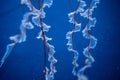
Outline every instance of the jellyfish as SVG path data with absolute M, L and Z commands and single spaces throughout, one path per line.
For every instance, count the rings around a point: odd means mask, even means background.
M 90 52 L 90 48 L 91 49 L 95 48 L 97 43 L 97 39 L 93 36 L 91 32 L 91 28 L 95 27 L 96 22 L 96 18 L 94 17 L 93 16 L 93 11 L 97 8 L 97 4 L 99 4 L 99 0 L 89 0 L 89 4 L 87 5 L 85 1 L 86 0 L 76 0 L 78 1 L 77 8 L 73 11 L 68 14 L 69 20 L 69 22 L 73 24 L 74 28 L 70 31 L 67 32 L 66 37 L 66 38 L 68 41 L 66 45 L 68 46 L 68 51 L 72 52 L 73 54 L 73 60 L 72 65 L 73 63 L 73 69 L 72 71 L 73 75 L 77 77 L 77 80 L 88 80 L 87 76 L 84 73 L 87 68 L 91 67 L 93 62 L 95 61 L 93 57 Z M 79 64 L 78 62 L 79 54 L 80 54 L 76 49 L 75 51 L 74 45 L 74 41 L 73 43 L 74 37 L 74 33 L 79 32 L 81 31 L 82 23 L 78 23 L 76 20 L 76 15 L 79 14 L 79 16 L 83 17 L 87 19 L 87 22 L 85 27 L 82 31 L 83 37 L 86 39 L 88 39 L 88 45 L 85 49 L 84 47 L 83 54 L 86 57 L 85 64 L 82 68 L 78 69 Z M 70 0 L 68 0 L 70 4 L 70 8 L 72 9 L 71 3 Z M 87 10 L 86 8 L 87 6 Z
M 43 41 L 44 47 L 43 46 L 44 52 L 44 67 L 43 74 L 41 78 L 43 80 L 52 80 L 54 79 L 54 75 L 57 71 L 56 72 L 55 64 L 57 61 L 58 60 L 54 57 L 55 51 L 55 47 L 51 44 L 48 42 L 52 40 L 52 38 L 46 37 L 48 36 L 44 33 L 48 32 L 51 27 L 52 26 L 47 25 L 44 21 L 43 23 L 43 18 L 45 18 L 45 14 L 44 10 L 46 7 L 50 8 L 53 2 L 53 0 L 37 0 L 38 4 L 38 9 L 33 5 L 31 0 L 21 0 L 21 4 L 24 5 L 25 5 L 29 8 L 29 12 L 26 12 L 23 17 L 23 20 L 21 21 L 20 30 L 21 33 L 10 37 L 10 41 L 11 40 L 14 42 L 12 43 L 7 45 L 5 54 L 3 56 L 0 62 L 0 68 L 1 68 L 5 61 L 9 56 L 11 52 L 15 46 L 16 44 L 21 43 L 26 41 L 27 37 L 26 30 L 29 29 L 34 29 L 35 25 L 36 26 L 40 28 L 40 32 L 39 32 L 37 37 L 35 38 L 40 39 L 44 40 Z M 46 63 L 47 57 L 47 48 L 48 50 L 48 60 L 50 63 L 49 69 L 46 64 L 48 63 Z M 28 19 L 31 17 L 32 17 L 32 20 Z

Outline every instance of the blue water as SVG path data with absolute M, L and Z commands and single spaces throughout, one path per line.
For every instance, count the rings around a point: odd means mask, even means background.
M 120 1 L 110 0 L 101 0 L 99 5 L 94 14 L 94 15 L 97 19 L 97 23 L 95 28 L 94 28 L 92 32 L 94 36 L 98 39 L 98 43 L 95 49 L 91 50 L 91 53 L 95 59 L 95 64 L 94 62 L 92 68 L 87 69 L 86 73 L 85 73 L 89 78 L 89 80 L 120 80 L 120 57 L 119 59 L 120 53 L 120 49 L 119 51 L 120 45 L 120 14 L 120 7 L 119 3 Z M 19 44 L 17 44 L 8 58 L 3 66 L 0 70 L 0 80 L 41 80 L 44 64 L 43 45 L 43 44 L 42 40 L 35 39 L 39 31 L 39 27 L 36 27 L 32 30 L 27 30 L 27 41 L 23 43 Z M 71 30 L 72 30 L 73 26 L 67 21 L 69 20 L 67 14 L 71 11 L 69 7 L 68 0 L 54 0 L 54 2 L 51 8 L 45 8 L 46 16 L 47 17 L 43 20 L 46 24 L 51 25 L 50 31 L 45 34 L 54 39 L 49 43 L 51 43 L 55 46 L 55 50 L 56 50 L 55 56 L 58 61 L 56 64 L 57 73 L 55 75 L 55 80 L 77 80 L 75 79 L 77 78 L 72 75 L 72 67 L 73 69 L 72 61 L 73 57 L 71 52 L 68 52 L 66 44 L 67 42 L 66 37 L 66 33 Z M 23 17 L 24 13 L 28 11 L 28 9 L 26 6 L 20 5 L 20 0 L 1 0 L 0 3 L 0 60 L 4 54 L 6 49 L 6 45 L 10 43 L 9 37 L 20 33 L 19 26 Z M 85 46 L 86 48 L 86 39 L 83 38 L 81 32 L 75 34 L 75 47 L 80 53 L 79 62 L 79 64 L 81 68 L 84 64 L 85 57 L 82 55 L 82 51 Z M 35 2 L 35 0 L 32 1 Z

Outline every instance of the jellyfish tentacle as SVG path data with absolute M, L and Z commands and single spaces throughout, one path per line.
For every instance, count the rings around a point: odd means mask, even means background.
M 29 23 L 29 17 L 33 14 L 29 13 L 26 13 L 24 16 L 20 26 L 20 29 L 21 33 L 20 34 L 16 34 L 16 35 L 10 37 L 9 39 L 13 41 L 14 41 L 14 43 L 8 44 L 6 48 L 6 51 L 3 56 L 1 60 L 0 68 L 1 66 L 2 68 L 2 64 L 3 65 L 5 61 L 8 57 L 13 49 L 13 48 L 17 43 L 21 43 L 26 41 L 26 36 L 27 38 L 26 33 L 26 29 L 33 29 L 34 27 L 30 21 Z
M 4 55 L 1 60 L 0 67 L 1 68 L 5 61 L 7 59 L 15 45 L 17 44 L 15 43 L 10 43 L 12 44 L 8 44 L 6 48 L 6 51 Z
M 86 26 L 82 31 L 83 35 L 83 38 L 84 36 L 87 40 L 88 38 L 88 45 L 85 49 L 84 47 L 83 54 L 86 58 L 85 63 L 85 64 L 79 71 L 79 76 L 84 76 L 85 77 L 84 73 L 86 69 L 92 66 L 92 64 L 95 60 L 92 55 L 91 56 L 90 50 L 95 48 L 97 44 L 97 39 L 93 36 L 91 32 L 90 32 L 92 27 L 95 27 L 96 22 L 96 18 L 94 18 L 92 17 L 93 13 L 93 12 L 95 9 L 96 7 L 97 9 L 97 4 L 99 4 L 99 0 L 90 0 L 88 7 L 88 9 L 87 9 L 82 13 L 79 15 L 83 16 L 83 17 L 88 19 Z M 80 78 L 80 80 L 85 80 L 81 78 Z M 88 78 L 84 79 L 86 80 Z
M 48 25 L 43 22 L 43 18 L 45 18 L 45 16 L 44 8 L 47 7 L 49 8 L 52 4 L 53 2 L 53 0 L 42 0 L 42 5 L 40 8 L 40 3 L 38 3 L 38 6 L 41 14 L 42 12 L 44 15 L 40 15 L 36 16 L 36 19 L 35 17 L 32 19 L 35 24 L 36 25 L 40 27 L 41 28 L 41 32 L 40 30 L 39 34 L 37 38 L 40 39 L 42 39 L 44 44 L 44 69 L 42 77 L 42 80 L 44 80 L 44 78 L 47 80 L 53 80 L 54 78 L 54 74 L 56 73 L 55 64 L 57 61 L 54 56 L 55 52 L 54 46 L 49 43 L 48 41 L 52 40 L 52 38 L 48 38 L 45 34 L 45 32 L 48 32 L 51 27 L 51 26 Z M 46 50 L 48 47 L 48 60 L 50 63 L 50 69 L 47 69 L 49 68 L 45 65 L 47 65 L 46 60 L 46 54 L 47 56 Z M 39 0 L 37 1 L 40 2 Z
M 71 51 L 73 54 L 73 63 L 72 61 L 73 66 L 74 66 L 72 71 L 73 75 L 77 77 L 78 80 L 78 78 L 77 73 L 78 75 L 78 69 L 77 69 L 79 65 L 77 61 L 78 61 L 79 53 L 78 51 L 74 49 L 74 40 L 73 42 L 74 38 L 74 33 L 79 32 L 81 29 L 81 23 L 78 23 L 76 20 L 76 16 L 78 13 L 82 13 L 84 10 L 85 5 L 86 7 L 86 3 L 82 0 L 78 0 L 78 4 L 76 9 L 72 12 L 71 11 L 68 15 L 69 19 L 69 22 L 73 24 L 74 27 L 72 31 L 67 32 L 66 37 L 66 39 L 68 39 L 67 45 L 68 47 L 68 51 Z M 71 2 L 70 4 L 70 8 L 72 9 L 74 7 L 71 6 Z M 69 2 L 71 1 L 69 0 Z

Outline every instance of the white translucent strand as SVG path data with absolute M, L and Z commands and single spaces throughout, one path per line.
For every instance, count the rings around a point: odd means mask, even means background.
M 12 44 L 8 44 L 6 48 L 6 51 L 4 55 L 1 60 L 0 64 L 0 68 L 1 68 L 7 58 L 11 52 L 16 43 L 10 43 Z
M 54 80 L 54 74 L 57 72 L 55 67 L 55 63 L 57 63 L 57 61 L 54 56 L 55 52 L 54 46 L 48 43 L 47 44 L 48 48 L 49 47 L 48 60 L 50 63 L 50 68 L 49 72 L 46 76 L 46 80 Z
M 82 32 L 84 37 L 90 41 L 88 46 L 85 48 L 84 47 L 83 54 L 87 59 L 85 60 L 85 64 L 87 64 L 78 71 L 79 80 L 87 80 L 87 77 L 83 74 L 85 70 L 89 67 L 91 67 L 93 62 L 95 61 L 92 55 L 90 54 L 89 49 L 91 49 L 95 48 L 97 43 L 97 39 L 88 32 L 89 31 L 90 31 L 92 27 L 95 27 L 96 22 L 96 18 L 93 18 L 92 15 L 95 8 L 97 8 L 97 4 L 99 3 L 99 0 L 92 0 L 91 5 L 90 4 L 89 9 L 85 10 L 85 12 L 80 14 L 82 16 L 88 19 L 89 21 L 89 22 L 85 28 L 84 28 Z
M 21 23 L 20 28 L 21 33 L 20 34 L 16 34 L 16 35 L 10 37 L 9 39 L 13 41 L 14 41 L 14 43 L 8 44 L 6 48 L 6 51 L 2 58 L 0 64 L 0 66 L 1 68 L 4 63 L 6 59 L 7 59 L 11 52 L 13 48 L 16 44 L 17 43 L 21 43 L 26 41 L 26 36 L 27 38 L 26 33 L 26 29 L 33 29 L 34 27 L 30 21 L 29 20 L 29 16 L 32 15 L 32 12 L 29 12 L 25 14 Z
M 74 76 L 77 76 L 76 68 L 79 66 L 77 62 L 79 56 L 79 52 L 77 50 L 73 49 L 73 45 L 72 36 L 75 32 L 79 32 L 81 29 L 81 23 L 79 23 L 75 20 L 74 19 L 76 18 L 74 18 L 76 14 L 79 14 L 84 11 L 84 7 L 86 6 L 85 2 L 82 0 L 78 0 L 79 4 L 80 3 L 77 9 L 77 10 L 74 11 L 69 13 L 68 15 L 69 19 L 69 22 L 73 24 L 75 24 L 75 28 L 71 31 L 67 32 L 66 37 L 67 41 L 68 40 L 67 44 L 68 48 L 68 51 L 70 51 L 74 53 L 74 56 L 72 64 L 74 65 L 72 72 Z
M 46 32 L 48 32 L 51 27 L 52 26 L 50 26 L 43 22 L 41 22 L 40 18 L 43 18 L 41 19 L 45 18 L 45 15 L 44 8 L 47 7 L 49 8 L 52 4 L 53 2 L 53 0 L 44 0 L 44 1 L 43 5 L 42 10 L 35 9 L 33 5 L 33 13 L 31 14 L 33 14 L 32 18 L 32 22 L 35 23 L 33 24 L 41 28 L 43 27 L 43 31 Z M 46 44 L 46 45 L 49 49 L 48 56 L 48 60 L 50 63 L 50 70 L 47 66 L 46 69 L 46 76 L 45 74 L 46 80 L 53 80 L 54 78 L 54 74 L 57 72 L 55 68 L 55 64 L 57 61 L 54 56 L 55 52 L 54 46 L 47 42 L 53 39 L 51 38 L 50 38 L 45 35 L 44 36 L 45 36 Z M 42 35 L 42 29 L 38 34 L 37 39 L 41 39 L 44 40 L 44 38 Z M 28 3 L 27 6 L 29 7 Z

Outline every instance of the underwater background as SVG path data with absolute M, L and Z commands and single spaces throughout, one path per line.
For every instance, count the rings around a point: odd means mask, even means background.
M 93 28 L 92 33 L 98 40 L 97 46 L 93 49 L 91 51 L 92 56 L 95 58 L 95 62 L 94 62 L 92 67 L 87 69 L 85 73 L 88 76 L 89 80 L 120 80 L 120 1 L 118 0 L 100 0 L 100 3 L 94 13 L 94 15 L 97 19 L 97 22 L 95 28 Z M 0 80 L 41 80 L 41 77 L 43 72 L 44 64 L 43 45 L 43 41 L 41 40 L 36 39 L 37 34 L 38 36 L 39 29 L 40 28 L 36 27 L 32 30 L 27 30 L 27 38 L 26 42 L 19 44 L 17 44 L 7 59 L 5 63 L 0 70 Z M 59 61 L 55 64 L 56 66 L 57 72 L 55 75 L 55 79 L 53 80 L 76 80 L 76 77 L 73 76 L 72 71 L 73 66 L 72 63 L 73 57 L 72 53 L 67 50 L 66 42 L 67 43 L 66 37 L 66 33 L 71 30 L 72 30 L 73 26 L 72 24 L 68 22 L 69 18 L 68 17 L 68 13 L 71 12 L 69 5 L 68 0 L 53 0 L 53 5 L 49 8 L 45 8 L 46 16 L 46 18 L 42 20 L 47 24 L 51 26 L 50 31 L 45 34 L 49 37 L 53 38 L 53 40 L 49 42 L 52 43 L 55 47 L 56 52 L 55 54 L 55 58 Z M 19 0 L 0 0 L 0 60 L 4 54 L 6 49 L 6 45 L 13 42 L 9 40 L 9 37 L 20 33 L 19 27 L 24 14 L 29 11 L 27 7 L 25 5 L 21 5 Z M 84 66 L 85 57 L 84 57 L 82 53 L 84 47 L 85 48 L 87 44 L 87 40 L 82 36 L 82 32 L 77 32 L 79 33 L 75 33 L 74 42 L 75 40 L 75 47 L 79 52 L 80 53 L 79 58 L 79 68 L 83 66 Z M 31 0 L 36 4 L 37 0 Z M 73 5 L 76 6 L 74 2 L 73 1 Z M 84 22 L 83 26 L 85 24 L 85 20 Z

